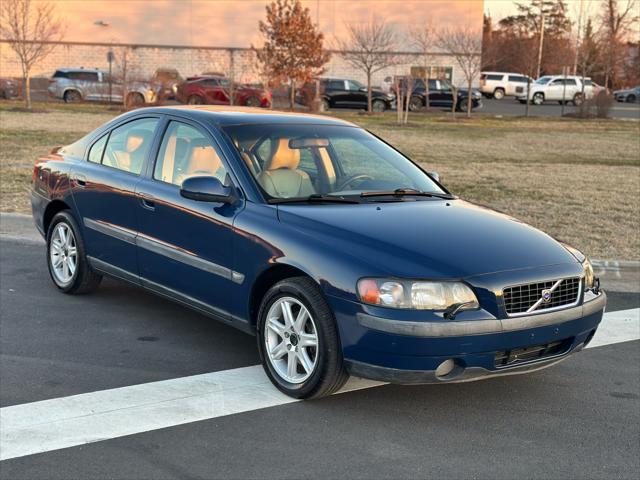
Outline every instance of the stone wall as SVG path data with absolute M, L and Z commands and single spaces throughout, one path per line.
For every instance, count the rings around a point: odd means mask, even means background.
M 142 79 L 147 78 L 159 67 L 176 68 L 184 78 L 207 71 L 218 71 L 234 77 L 237 81 L 246 82 L 261 81 L 254 52 L 250 49 L 215 47 L 194 47 L 155 45 L 142 45 L 66 42 L 58 42 L 49 56 L 34 68 L 33 77 L 49 76 L 59 67 L 83 67 L 108 69 L 107 52 L 113 50 L 115 57 L 113 68 L 116 75 L 121 71 L 123 55 L 127 55 L 127 69 L 131 76 Z M 386 76 L 409 74 L 411 67 L 420 67 L 426 65 L 446 67 L 452 67 L 454 83 L 460 85 L 464 84 L 464 76 L 452 57 L 439 53 L 430 54 L 426 59 L 419 55 L 408 52 L 398 52 L 402 63 L 378 72 L 374 75 L 372 83 L 378 86 Z M 363 73 L 345 62 L 338 52 L 333 52 L 331 59 L 327 66 L 325 76 L 337 76 L 359 80 L 364 83 L 366 79 Z M 0 40 L 0 77 L 17 77 L 21 75 L 20 64 L 7 42 Z

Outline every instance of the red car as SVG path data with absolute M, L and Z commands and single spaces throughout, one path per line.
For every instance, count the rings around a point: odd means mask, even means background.
M 227 78 L 219 76 L 201 76 L 189 78 L 178 86 L 176 96 L 177 100 L 182 103 L 195 104 L 230 105 L 230 83 Z M 234 88 L 234 104 L 238 105 L 255 107 L 270 108 L 272 103 L 272 98 L 271 93 L 263 89 L 240 84 L 236 84 Z

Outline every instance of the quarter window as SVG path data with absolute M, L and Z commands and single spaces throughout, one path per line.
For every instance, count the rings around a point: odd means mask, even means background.
M 194 127 L 180 122 L 171 121 L 163 139 L 154 170 L 154 179 L 177 185 L 181 185 L 184 180 L 193 176 L 215 176 L 223 183 L 228 184 L 227 171 L 223 164 L 220 151 L 204 134 Z
M 102 163 L 109 166 L 125 171 L 136 174 L 140 174 L 153 140 L 154 133 L 158 123 L 158 119 L 154 118 L 144 118 L 146 119 L 135 120 L 113 130 L 108 141 L 103 157 Z
M 88 157 L 88 161 L 95 163 L 101 163 L 103 154 L 107 140 L 108 134 L 103 136 L 96 142 L 91 146 Z

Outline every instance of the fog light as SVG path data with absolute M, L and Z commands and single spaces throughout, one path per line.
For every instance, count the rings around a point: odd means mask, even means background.
M 437 368 L 435 372 L 436 377 L 443 377 L 449 374 L 453 371 L 455 367 L 455 363 L 453 359 L 448 359 L 444 361 L 437 367 Z

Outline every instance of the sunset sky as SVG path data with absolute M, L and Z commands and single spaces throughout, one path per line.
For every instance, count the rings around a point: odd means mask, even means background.
M 88 0 L 54 0 L 58 13 L 68 24 L 65 39 L 71 41 L 114 41 L 128 43 L 234 46 L 248 46 L 259 43 L 257 29 L 258 21 L 264 18 L 266 0 L 112 0 L 108 1 Z M 375 16 L 395 25 L 400 30 L 432 20 L 437 26 L 470 24 L 480 29 L 483 9 L 483 0 L 304 0 L 303 4 L 311 10 L 312 18 L 318 21 L 329 43 L 342 34 L 346 22 L 366 22 Z M 506 11 L 511 2 L 506 0 L 487 0 L 487 4 Z M 105 28 L 94 24 L 100 20 L 110 25 Z

